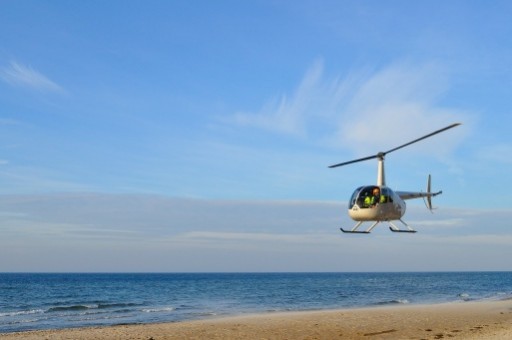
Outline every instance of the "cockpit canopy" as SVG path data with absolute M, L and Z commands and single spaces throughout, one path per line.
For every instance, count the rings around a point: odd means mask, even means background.
M 368 186 L 362 186 L 356 189 L 352 195 L 349 202 L 349 210 L 355 205 L 362 209 L 369 208 L 374 206 L 378 204 L 387 203 L 393 202 L 393 194 L 392 190 L 386 187 L 381 187 L 373 185 Z

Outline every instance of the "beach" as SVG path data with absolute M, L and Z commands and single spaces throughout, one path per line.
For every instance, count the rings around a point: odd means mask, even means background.
M 0 335 L 0 339 L 159 339 L 445 339 L 449 338 L 472 339 L 512 339 L 512 300 L 499 301 L 460 302 L 426 305 L 413 305 L 315 311 L 257 314 L 193 321 L 150 324 L 123 325 L 100 327 L 34 331 L 4 334 Z

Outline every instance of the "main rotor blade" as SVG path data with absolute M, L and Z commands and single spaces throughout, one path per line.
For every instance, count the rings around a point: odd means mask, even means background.
M 457 126 L 462 124 L 460 123 L 455 123 L 446 127 L 419 138 L 407 143 L 392 149 L 385 152 L 384 151 L 384 155 L 402 148 L 422 140 L 442 132 Z
M 397 150 L 417 142 L 447 130 L 462 124 L 460 123 L 455 123 L 446 127 L 433 132 L 424 136 L 402 145 L 389 150 L 385 152 L 379 152 L 379 153 L 375 155 L 362 158 L 341 163 L 329 166 L 329 168 L 333 168 L 350 164 L 358 162 L 360 162 L 372 159 L 379 158 L 384 159 L 384 156 L 389 153 Z
M 379 155 L 372 155 L 374 156 L 369 156 L 367 157 L 354 160 L 341 163 L 329 166 L 329 168 L 333 168 L 350 164 L 358 162 L 360 162 L 372 159 L 379 157 Z

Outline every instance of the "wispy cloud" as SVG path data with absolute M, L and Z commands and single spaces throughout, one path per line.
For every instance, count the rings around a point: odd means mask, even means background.
M 304 136 L 314 141 L 338 147 L 348 146 L 357 153 L 379 150 L 383 142 L 397 136 L 404 142 L 411 138 L 417 138 L 418 133 L 427 133 L 454 122 L 467 120 L 468 113 L 438 105 L 439 98 L 449 90 L 448 81 L 441 67 L 435 64 L 413 65 L 405 63 L 395 64 L 374 72 L 365 71 L 352 73 L 344 78 L 325 75 L 323 63 L 319 60 L 309 69 L 292 95 L 282 95 L 280 100 L 271 100 L 263 105 L 262 110 L 255 112 L 238 112 L 233 117 L 233 122 L 241 126 L 257 128 L 297 136 Z M 462 138 L 461 132 L 450 137 L 453 145 Z M 444 150 L 448 150 L 446 137 L 443 141 Z M 393 141 L 389 141 L 389 146 L 394 146 Z
M 177 239 L 181 241 L 207 241 L 216 244 L 220 242 L 220 247 L 225 246 L 225 242 L 237 244 L 240 242 L 253 242 L 261 245 L 262 242 L 283 244 L 284 243 L 316 245 L 327 244 L 339 244 L 339 239 L 332 237 L 332 234 L 313 233 L 295 234 L 270 233 L 230 232 L 195 231 L 182 234 L 177 236 Z
M 347 81 L 340 81 L 336 79 L 330 81 L 323 79 L 323 71 L 324 67 L 322 61 L 317 61 L 307 72 L 295 91 L 292 95 L 283 94 L 278 100 L 274 99 L 265 104 L 259 112 L 237 112 L 233 118 L 234 123 L 242 126 L 259 128 L 287 134 L 298 135 L 304 136 L 311 132 L 308 127 L 310 120 L 316 118 L 322 121 L 327 117 L 333 116 L 344 105 L 345 101 L 346 93 L 350 91 L 350 87 Z
M 7 83 L 13 86 L 18 86 L 32 89 L 43 92 L 64 93 L 64 89 L 59 85 L 41 73 L 35 70 L 31 66 L 26 66 L 14 61 L 12 61 L 9 65 L 0 70 L 0 78 Z
M 143 270 L 193 271 L 216 270 L 226 271 L 281 270 L 434 270 L 463 268 L 468 270 L 483 269 L 510 269 L 509 263 L 496 264 L 495 258 L 507 258 L 511 256 L 509 222 L 512 210 L 480 210 L 441 209 L 433 216 L 423 208 L 411 206 L 406 219 L 420 231 L 413 236 L 392 234 L 385 225 L 377 227 L 371 235 L 344 235 L 338 229 L 338 225 L 352 225 L 344 210 L 339 209 L 345 203 L 296 201 L 277 201 L 273 202 L 243 201 L 195 200 L 139 195 L 109 195 L 90 194 L 33 195 L 0 195 L 0 256 L 14 259 L 0 264 L 0 270 L 66 270 L 69 262 L 74 270 Z M 411 254 L 413 262 L 389 261 L 405 254 Z M 494 219 L 492 228 L 482 229 L 490 219 Z M 458 260 L 448 263 L 444 260 L 455 256 Z M 347 263 L 343 258 L 354 259 Z
M 364 81 L 350 100 L 348 108 L 339 122 L 337 134 L 332 141 L 341 145 L 355 145 L 358 152 L 366 153 L 384 145 L 392 148 L 398 142 L 405 142 L 418 137 L 418 133 L 428 133 L 454 122 L 464 121 L 468 119 L 468 114 L 455 109 L 440 107 L 437 100 L 448 90 L 448 81 L 442 74 L 441 68 L 436 65 L 423 65 L 415 66 L 404 64 L 396 64 L 376 73 Z M 420 145 L 417 150 L 423 149 L 448 151 L 463 137 L 460 130 L 442 135 L 427 144 Z

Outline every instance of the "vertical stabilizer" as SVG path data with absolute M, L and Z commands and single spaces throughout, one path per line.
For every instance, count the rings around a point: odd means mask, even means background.
M 431 190 L 431 176 L 429 173 L 427 182 L 427 186 L 426 193 L 427 191 L 426 204 L 428 209 L 431 210 L 432 210 L 432 204 L 431 199 L 432 195 Z

